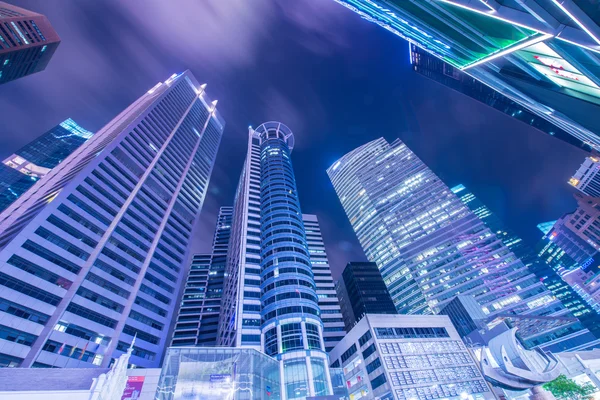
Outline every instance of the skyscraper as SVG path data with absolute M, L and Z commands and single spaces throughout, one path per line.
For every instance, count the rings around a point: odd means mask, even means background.
M 356 323 L 367 313 L 376 314 L 398 314 L 376 263 L 368 262 L 349 262 L 343 272 L 336 286 L 337 293 L 340 300 L 346 330 L 349 332 Z
M 321 317 L 323 324 L 323 337 L 326 352 L 329 352 L 345 336 L 346 332 L 338 298 L 332 276 L 326 249 L 321 233 L 320 226 L 316 215 L 307 214 L 303 214 L 303 223 L 305 228 L 308 247 L 315 283 Z
M 321 266 L 324 260 L 309 253 L 309 248 L 319 248 L 307 244 L 307 231 L 303 221 L 291 159 L 291 152 L 294 146 L 294 135 L 288 127 L 278 122 L 267 122 L 254 129 L 250 128 L 247 154 L 235 197 L 228 256 L 223 293 L 222 312 L 217 341 L 218 345 L 253 348 L 279 360 L 282 379 L 282 399 L 292 399 L 331 394 L 332 392 L 323 336 L 324 325 L 321 319 L 315 265 Z
M 221 207 L 218 217 L 213 241 L 212 254 L 197 254 L 193 256 L 189 273 L 185 285 L 181 304 L 178 313 L 171 346 L 216 346 L 218 322 L 220 314 L 220 306 L 232 216 L 232 207 Z
M 584 327 L 590 330 L 596 337 L 600 339 L 600 315 L 577 287 L 573 287 L 570 283 L 561 278 L 564 268 L 560 263 L 552 262 L 548 263 L 537 255 L 532 248 L 523 241 L 515 232 L 510 229 L 481 201 L 462 184 L 456 186 L 451 189 L 471 211 L 477 215 L 484 223 L 522 262 L 545 286 L 571 313 L 581 321 Z M 460 301 L 470 302 L 464 299 Z
M 0 307 L 2 318 L 0 325 L 3 341 L 12 342 L 0 349 L 2 363 L 12 360 L 24 367 L 77 367 L 106 366 L 128 348 L 136 337 L 131 363 L 144 367 L 157 367 L 168 338 L 169 326 L 178 305 L 176 300 L 184 279 L 187 249 L 194 222 L 201 209 L 223 130 L 223 123 L 216 110 L 216 102 L 211 102 L 192 74 L 187 71 L 156 85 L 94 135 L 89 141 L 68 157 L 0 215 Z
M 497 91 L 537 116 L 543 118 L 596 150 L 600 149 L 600 121 L 596 116 L 600 111 L 600 21 L 595 7 L 586 2 L 569 0 L 491 1 L 470 1 L 456 0 L 434 1 L 410 0 L 334 0 L 370 21 L 403 38 Z
M 496 90 L 421 48 L 409 42 L 411 57 L 411 62 L 414 71 L 445 86 L 468 96 L 520 121 L 536 128 L 541 131 L 589 152 L 591 147 L 581 140 L 571 135 L 552 123 L 530 111 L 526 108 Z
M 457 295 L 473 295 L 480 304 L 484 312 L 491 317 L 506 315 L 551 315 L 555 318 L 543 323 L 538 321 L 533 325 L 523 319 L 516 322 L 526 345 L 565 348 L 570 348 L 595 341 L 595 337 L 577 321 L 573 321 L 571 314 L 546 288 L 490 229 L 411 151 L 399 139 L 390 144 L 382 138 L 368 143 L 348 153 L 332 165 L 327 172 L 364 250 L 369 260 L 377 264 L 399 313 L 414 314 L 426 314 L 437 313 Z
M 21 195 L 35 184 L 39 178 L 44 176 L 94 135 L 80 126 L 76 122 L 69 118 L 15 152 L 15 153 L 5 159 L 0 167 L 0 213 Z
M 581 192 L 587 195 L 595 197 L 600 197 L 600 175 L 598 174 L 600 171 L 600 159 L 594 156 L 586 157 L 586 158 L 580 167 L 569 181 L 569 183 Z
M 46 17 L 40 14 L 0 1 L 0 84 L 44 70 L 49 62 L 60 42 L 60 38 Z

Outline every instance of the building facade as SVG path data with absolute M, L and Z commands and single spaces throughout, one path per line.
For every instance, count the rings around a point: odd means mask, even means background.
M 44 70 L 49 62 L 60 43 L 60 38 L 45 16 L 4 2 L 0 2 L 0 84 L 5 83 Z
M 414 44 L 409 43 L 411 55 L 411 63 L 414 71 L 447 87 L 470 97 L 543 132 L 589 152 L 591 147 L 581 140 L 576 138 L 554 124 L 530 111 L 528 109 L 487 85 Z
M 217 220 L 212 249 L 212 254 L 194 254 L 186 282 L 170 346 L 215 346 L 216 343 L 224 276 L 232 217 L 232 207 L 221 207 Z
M 586 157 L 586 158 L 580 167 L 569 181 L 571 185 L 584 194 L 595 197 L 600 197 L 600 177 L 598 173 L 600 172 L 600 159 L 594 156 Z
M 74 121 L 69 118 L 15 152 L 15 153 L 5 159 L 0 167 L 0 213 L 39 180 L 87 141 L 93 134 L 80 126 Z
M 354 400 L 365 399 L 399 400 L 444 398 L 451 400 L 465 399 L 480 400 L 496 398 L 481 374 L 474 360 L 447 316 L 383 315 L 367 314 L 334 349 L 330 354 L 331 367 L 343 367 L 350 398 Z
M 290 129 L 280 122 L 268 122 L 255 129 L 250 128 L 247 154 L 235 198 L 225 282 L 223 292 L 222 310 L 217 341 L 217 345 L 254 348 L 280 361 L 282 399 L 300 399 L 332 393 L 323 334 L 324 327 L 321 317 L 315 272 L 312 262 L 317 260 L 316 253 L 311 257 L 297 191 L 291 159 L 294 137 Z
M 494 213 L 470 191 L 463 185 L 457 185 L 451 189 L 471 211 L 477 215 L 484 223 L 522 262 L 546 287 L 574 316 L 580 320 L 584 326 L 592 332 L 596 338 L 600 338 L 600 316 L 595 308 L 586 300 L 587 296 L 583 296 L 579 289 L 573 286 L 562 278 L 562 273 L 565 269 L 560 264 L 549 262 L 541 257 L 513 231 L 507 227 L 498 216 Z M 529 323 L 540 324 L 539 320 L 532 319 Z M 547 247 L 546 252 L 551 250 Z M 457 327 L 460 333 L 461 329 Z
M 82 146 L 56 167 L 0 215 L 0 303 L 0 356 L 3 364 L 11 360 L 23 367 L 107 367 L 127 349 L 136 337 L 130 362 L 141 367 L 157 367 L 169 338 L 169 325 L 178 308 L 177 299 L 185 277 L 187 250 L 194 223 L 202 207 L 223 130 L 223 122 L 205 92 L 190 72 L 186 71 L 156 85 L 98 132 Z
M 536 116 L 544 119 L 596 150 L 600 148 L 600 121 L 596 117 L 600 108 L 600 22 L 596 7 L 589 2 L 573 0 L 557 1 L 534 0 L 525 2 L 498 0 L 485 2 L 462 0 L 432 1 L 410 0 L 335 0 L 339 3 L 396 35 L 403 38 L 502 94 Z
M 323 337 L 326 352 L 328 352 L 346 335 L 346 331 L 340 306 L 340 302 L 336 293 L 335 285 L 333 280 L 325 246 L 317 216 L 309 214 L 303 214 L 303 222 L 305 229 L 307 242 L 319 303 L 319 307 L 323 324 Z
M 346 154 L 327 170 L 329 176 L 368 259 L 377 264 L 399 314 L 436 314 L 458 294 L 474 296 L 489 317 L 505 315 L 551 315 L 559 319 L 550 321 L 542 329 L 540 322 L 533 324 L 524 320 L 516 320 L 526 346 L 558 346 L 562 349 L 581 346 L 598 340 L 581 323 L 571 320 L 571 313 L 497 236 L 399 139 L 390 144 L 382 138 L 368 143 Z
M 337 292 L 340 302 L 346 330 L 350 331 L 355 324 L 367 313 L 376 314 L 397 314 L 396 309 L 381 275 L 376 263 L 370 262 L 352 262 L 348 263 L 336 285 Z

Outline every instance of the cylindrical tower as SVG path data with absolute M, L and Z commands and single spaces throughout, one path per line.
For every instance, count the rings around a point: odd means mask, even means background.
M 262 346 L 265 353 L 281 360 L 282 399 L 302 399 L 308 396 L 325 395 L 331 393 L 328 375 L 327 360 L 322 337 L 323 327 L 302 217 L 290 155 L 294 145 L 294 135 L 288 127 L 278 121 L 261 124 L 254 132 L 254 138 L 260 141 L 261 154 L 261 262 Z

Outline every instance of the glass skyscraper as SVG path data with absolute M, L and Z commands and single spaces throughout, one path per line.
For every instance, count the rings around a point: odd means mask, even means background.
M 60 43 L 60 38 L 46 17 L 40 14 L 0 1 L 0 84 L 44 70 Z
M 156 85 L 115 118 L 41 180 L 0 215 L 0 363 L 16 362 L 22 367 L 106 367 L 126 350 L 136 338 L 130 363 L 143 367 L 158 367 L 165 347 L 168 343 L 171 320 L 178 309 L 177 299 L 185 277 L 188 245 L 194 223 L 202 207 L 224 125 L 216 109 L 216 101 L 212 102 L 191 73 L 186 71 Z
M 323 333 L 324 328 L 318 295 L 320 285 L 316 284 L 317 270 L 312 266 L 326 266 L 325 261 L 314 253 L 309 253 L 310 247 L 316 250 L 321 246 L 309 246 L 307 239 L 314 239 L 303 221 L 291 159 L 291 152 L 294 146 L 294 136 L 291 130 L 280 122 L 267 122 L 254 129 L 250 128 L 247 154 L 235 198 L 226 273 L 223 292 L 222 311 L 217 341 L 218 345 L 253 348 L 279 360 L 282 379 L 281 399 L 303 399 L 309 396 L 327 395 L 332 393 Z
M 65 159 L 94 135 L 80 126 L 76 122 L 69 118 L 26 145 L 4 160 L 0 168 L 0 212 L 4 210 L 21 195 L 30 188 L 41 178 Z
M 592 2 L 573 0 L 531 0 L 526 2 L 509 0 L 479 1 L 450 0 L 438 1 L 406 0 L 334 0 L 368 20 L 377 24 L 497 91 L 535 115 L 544 119 L 596 150 L 600 149 L 600 120 L 596 117 L 600 111 L 600 19 Z
M 389 143 L 382 137 L 351 151 L 331 166 L 327 172 L 364 250 L 369 260 L 377 263 L 399 314 L 436 314 L 457 295 L 473 295 L 489 317 L 515 315 L 551 316 L 555 318 L 533 323 L 517 318 L 516 324 L 526 345 L 533 346 L 572 348 L 594 342 L 596 338 L 576 320 L 564 306 L 503 242 L 400 140 Z
M 344 319 L 346 330 L 349 332 L 352 328 L 362 317 L 368 313 L 373 314 L 397 314 L 397 311 L 389 293 L 376 263 L 370 262 L 349 262 L 343 272 L 337 283 L 336 288 L 340 303 Z
M 451 188 L 452 192 L 456 194 L 484 223 L 525 265 L 552 293 L 576 317 L 582 322 L 583 326 L 591 331 L 595 337 L 600 338 L 600 315 L 589 303 L 579 290 L 561 278 L 560 274 L 564 271 L 564 267 L 559 263 L 547 262 L 536 254 L 533 249 L 522 240 L 515 232 L 510 229 L 481 201 L 462 184 Z
M 173 346 L 215 346 L 219 319 L 227 252 L 231 228 L 232 216 L 232 207 L 221 207 L 218 217 L 213 241 L 212 254 L 194 254 L 185 286 L 182 299 L 178 314 L 171 344 Z
M 303 214 L 303 222 L 305 229 L 307 242 L 316 288 L 323 327 L 323 337 L 326 351 L 329 352 L 346 334 L 339 301 L 332 276 L 326 249 L 322 236 L 318 219 L 316 215 L 308 214 Z

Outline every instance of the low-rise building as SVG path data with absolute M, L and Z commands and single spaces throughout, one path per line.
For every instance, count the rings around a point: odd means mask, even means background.
M 480 372 L 474 359 L 450 321 L 449 317 L 444 315 L 393 315 L 367 314 L 353 328 L 348 334 L 330 353 L 331 368 L 343 368 L 350 400 L 367 399 L 397 400 L 436 399 L 461 399 L 482 400 L 495 399 L 490 387 Z

